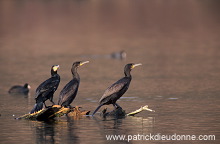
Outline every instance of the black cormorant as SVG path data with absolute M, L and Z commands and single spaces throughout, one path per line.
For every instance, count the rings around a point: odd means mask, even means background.
M 30 86 L 28 83 L 25 83 L 24 86 L 16 85 L 10 88 L 8 92 L 12 94 L 23 94 L 27 95 L 28 94 L 31 87 Z
M 49 99 L 54 105 L 55 103 L 53 101 L 53 95 L 55 91 L 56 91 L 58 87 L 60 82 L 60 77 L 58 73 L 57 75 L 57 71 L 59 67 L 59 65 L 53 65 L 51 69 L 51 78 L 47 79 L 47 80 L 40 84 L 36 90 L 35 98 L 36 102 L 36 103 L 34 107 L 31 111 L 30 113 L 33 113 L 38 111 L 42 109 L 43 108 L 43 104 L 44 104 L 46 108 L 47 107 L 45 103 L 45 101 Z
M 142 64 L 135 64 L 132 63 L 125 65 L 124 70 L 125 77 L 122 78 L 116 82 L 106 89 L 103 95 L 99 101 L 99 105 L 93 113 L 92 115 L 93 115 L 102 107 L 100 106 L 112 104 L 115 108 L 120 107 L 116 102 L 127 90 L 129 87 L 132 77 L 130 73 L 131 70 L 135 67 L 140 65 Z
M 77 61 L 79 62 L 74 62 L 71 69 L 72 75 L 73 77 L 71 81 L 65 85 L 65 86 L 60 93 L 59 97 L 58 104 L 65 107 L 71 107 L 70 105 L 75 98 L 77 93 L 80 82 L 80 77 L 78 73 L 77 72 L 77 68 L 89 62 L 90 61 Z

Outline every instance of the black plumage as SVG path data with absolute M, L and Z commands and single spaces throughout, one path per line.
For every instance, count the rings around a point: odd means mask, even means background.
M 72 103 L 75 98 L 77 94 L 80 82 L 80 77 L 78 73 L 77 72 L 77 68 L 89 62 L 89 61 L 81 61 L 77 62 L 74 62 L 71 69 L 72 75 L 73 77 L 71 81 L 65 85 L 65 86 L 60 93 L 59 97 L 58 104 L 65 107 L 71 107 L 70 104 Z
M 46 108 L 47 107 L 45 103 L 45 101 L 49 99 L 54 105 L 55 103 L 53 101 L 53 95 L 55 91 L 56 91 L 58 87 L 60 82 L 60 77 L 58 73 L 57 75 L 57 71 L 59 67 L 59 65 L 53 65 L 51 69 L 51 77 L 39 85 L 37 89 L 36 90 L 35 98 L 36 102 L 35 106 L 34 107 L 31 111 L 30 113 L 33 113 L 38 111 L 42 109 L 43 108 L 43 104 L 44 104 Z
M 27 95 L 28 94 L 31 87 L 30 86 L 28 83 L 25 83 L 24 86 L 18 85 L 16 85 L 10 88 L 8 92 L 11 94 L 22 94 Z
M 125 65 L 124 71 L 125 77 L 122 78 L 116 82 L 106 89 L 103 95 L 99 101 L 99 105 L 93 113 L 92 115 L 93 115 L 98 111 L 101 106 L 106 105 L 113 104 L 113 105 L 115 108 L 120 107 L 116 102 L 128 89 L 131 81 L 132 79 L 132 77 L 130 73 L 133 68 L 142 64 L 134 64 L 133 63 Z

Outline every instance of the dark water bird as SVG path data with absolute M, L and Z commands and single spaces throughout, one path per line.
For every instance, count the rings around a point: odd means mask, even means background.
M 53 95 L 55 91 L 56 91 L 58 87 L 60 82 L 60 77 L 58 73 L 57 75 L 57 71 L 59 67 L 59 65 L 53 65 L 51 69 L 51 77 L 39 85 L 37 89 L 36 90 L 35 98 L 36 102 L 36 103 L 30 113 L 33 113 L 38 111 L 42 109 L 43 108 L 43 104 L 44 104 L 46 108 L 47 107 L 45 103 L 45 101 L 49 99 L 54 105 L 55 103 L 53 101 Z
M 78 73 L 77 72 L 77 68 L 87 63 L 89 63 L 89 61 L 77 61 L 79 62 L 74 62 L 71 69 L 72 75 L 73 77 L 71 81 L 65 85 L 65 86 L 60 93 L 59 97 L 58 104 L 59 105 L 66 107 L 71 107 L 70 104 L 72 103 L 76 96 L 78 91 L 78 89 L 80 82 L 80 77 Z
M 114 104 L 112 105 L 117 109 L 119 107 L 120 107 L 116 102 L 128 89 L 132 78 L 131 73 L 130 75 L 131 70 L 137 66 L 143 65 L 141 64 L 135 64 L 131 63 L 126 65 L 125 64 L 124 71 L 125 77 L 122 78 L 116 82 L 106 89 L 103 95 L 99 101 L 99 105 L 93 113 L 92 116 L 104 105 Z
M 123 50 L 119 52 L 115 52 L 110 55 L 112 57 L 110 58 L 116 59 L 120 59 L 121 60 L 125 59 L 127 55 L 125 51 Z
M 10 88 L 8 92 L 11 94 L 22 94 L 27 95 L 28 94 L 31 87 L 30 86 L 28 83 L 25 83 L 24 86 L 18 85 L 16 85 Z
M 123 50 L 119 51 L 113 52 L 109 54 L 105 54 L 101 55 L 103 54 L 99 55 L 98 54 L 90 55 L 82 55 L 83 58 L 87 58 L 98 59 L 102 58 L 109 59 L 113 59 L 122 60 L 126 59 L 127 54 L 125 54 L 127 53 Z

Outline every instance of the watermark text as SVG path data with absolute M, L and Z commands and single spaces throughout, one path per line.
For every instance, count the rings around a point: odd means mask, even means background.
M 139 134 L 133 135 L 106 135 L 106 139 L 108 140 L 119 141 L 151 141 L 159 141 L 157 140 L 166 141 L 172 140 L 175 141 L 179 141 L 183 140 L 187 141 L 193 140 L 191 141 L 199 140 L 197 141 L 204 140 L 206 141 L 211 140 L 215 140 L 215 135 L 180 135 L 175 133 L 171 135 L 162 134 L 158 133 L 159 134 L 151 134 L 143 135 Z

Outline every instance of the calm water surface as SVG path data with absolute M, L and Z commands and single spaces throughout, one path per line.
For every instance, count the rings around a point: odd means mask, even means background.
M 127 141 L 106 141 L 106 135 L 138 135 L 158 134 L 171 135 L 175 134 L 184 135 L 215 135 L 216 141 L 129 141 L 134 143 L 219 143 L 220 131 L 220 58 L 220 47 L 219 36 L 220 30 L 216 4 L 212 2 L 198 1 L 187 1 L 179 3 L 170 0 L 165 3 L 161 1 L 141 1 L 137 3 L 121 1 L 49 1 L 45 2 L 41 1 L 0 1 L 0 8 L 0 66 L 0 115 L 0 143 L 6 144 L 23 143 L 102 143 L 127 143 Z M 123 76 L 124 65 L 131 62 L 144 64 L 132 71 L 133 78 L 129 90 L 118 102 L 128 113 L 142 106 L 147 105 L 156 112 L 143 112 L 133 117 L 127 117 L 118 119 L 110 117 L 104 119 L 97 114 L 95 117 L 84 117 L 77 119 L 62 117 L 52 122 L 43 122 L 24 120 L 13 119 L 29 112 L 35 103 L 34 96 L 34 91 L 41 82 L 50 77 L 50 65 L 59 64 L 60 68 L 58 72 L 61 77 L 61 83 L 53 98 L 57 102 L 59 93 L 64 86 L 71 78 L 70 68 L 73 62 L 78 60 L 90 60 L 89 64 L 80 67 L 78 71 L 81 77 L 81 82 L 78 94 L 72 105 L 77 105 L 92 111 L 97 107 L 98 101 L 107 87 Z M 27 81 L 32 88 L 29 96 L 17 95 L 9 95 L 7 92 L 11 86 L 19 84 L 23 85 Z M 107 55 L 124 49 L 127 53 L 126 60 L 110 59 Z M 107 106 L 109 110 L 113 110 L 113 106 Z

